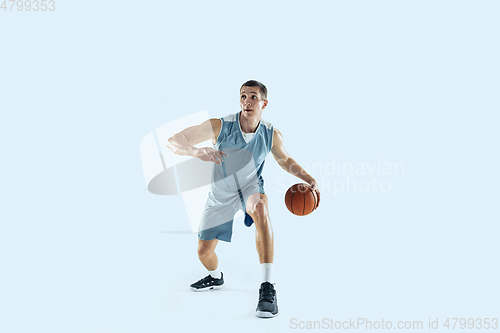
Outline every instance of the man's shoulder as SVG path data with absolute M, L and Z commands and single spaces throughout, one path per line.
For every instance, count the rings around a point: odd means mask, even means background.
M 269 130 L 273 129 L 273 125 L 269 122 L 261 118 L 260 123 L 261 121 L 262 126 L 263 125 Z
M 217 118 L 212 118 L 208 121 L 210 121 L 211 125 L 213 128 L 220 127 L 222 122 L 221 123 L 221 119 Z
M 228 122 L 234 122 L 236 121 L 237 113 L 235 114 L 231 114 L 221 118 L 223 121 Z

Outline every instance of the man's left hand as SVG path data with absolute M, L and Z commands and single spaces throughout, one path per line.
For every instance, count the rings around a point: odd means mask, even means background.
M 318 208 L 320 200 L 320 193 L 319 188 L 315 180 L 313 180 L 308 183 L 310 184 L 313 191 L 315 191 L 318 199 L 318 201 L 315 208 L 316 209 Z

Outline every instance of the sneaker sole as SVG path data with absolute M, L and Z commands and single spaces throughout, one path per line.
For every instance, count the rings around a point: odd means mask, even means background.
M 270 318 L 275 317 L 278 315 L 278 311 L 276 314 L 270 313 L 272 312 L 262 311 L 256 311 L 256 316 L 260 318 Z
M 197 292 L 213 290 L 221 289 L 224 285 L 219 285 L 221 286 L 213 286 L 202 288 L 196 289 L 198 288 L 190 287 L 190 288 L 192 291 Z

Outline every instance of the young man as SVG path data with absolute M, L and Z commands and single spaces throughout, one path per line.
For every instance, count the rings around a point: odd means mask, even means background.
M 272 275 L 274 246 L 272 228 L 268 210 L 268 199 L 264 191 L 262 174 L 265 158 L 270 151 L 278 163 L 283 169 L 308 183 L 317 194 L 319 203 L 319 192 L 317 182 L 290 157 L 284 147 L 281 133 L 269 123 L 261 119 L 262 113 L 268 104 L 266 87 L 258 81 L 251 80 L 244 83 L 240 89 L 240 112 L 218 119 L 211 119 L 197 126 L 190 127 L 169 138 L 167 146 L 176 154 L 193 156 L 205 161 L 214 163 L 213 175 L 209 196 L 203 214 L 198 233 L 198 257 L 210 274 L 190 286 L 194 291 L 198 291 L 221 288 L 224 283 L 223 275 L 218 266 L 218 259 L 214 251 L 219 240 L 231 242 L 233 217 L 240 208 L 245 212 L 244 224 L 249 227 L 255 222 L 256 232 L 256 245 L 263 274 L 262 282 L 259 292 L 259 300 L 256 311 L 257 317 L 275 317 L 278 313 L 276 291 L 273 284 Z M 213 147 L 197 148 L 193 145 L 212 139 Z

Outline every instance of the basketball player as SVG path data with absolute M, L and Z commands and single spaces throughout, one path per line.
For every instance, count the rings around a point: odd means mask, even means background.
M 317 195 L 319 204 L 320 193 L 315 179 L 290 157 L 283 145 L 283 138 L 280 132 L 269 123 L 261 118 L 263 110 L 268 106 L 267 88 L 259 81 L 249 80 L 240 87 L 240 112 L 218 119 L 211 119 L 199 125 L 188 128 L 169 138 L 167 146 L 176 154 L 196 157 L 204 161 L 213 162 L 214 171 L 208 199 L 203 213 L 198 235 L 198 257 L 208 271 L 208 275 L 191 285 L 191 290 L 200 291 L 221 288 L 224 283 L 223 274 L 218 267 L 218 260 L 215 249 L 219 240 L 231 242 L 233 217 L 240 208 L 245 212 L 244 224 L 249 227 L 255 222 L 256 236 L 256 245 L 263 274 L 256 313 L 257 317 L 273 317 L 278 314 L 277 297 L 272 278 L 274 249 L 272 228 L 268 210 L 268 199 L 264 191 L 262 172 L 265 158 L 270 151 L 278 163 L 284 170 L 310 184 Z M 193 145 L 212 139 L 213 147 L 197 148 Z

